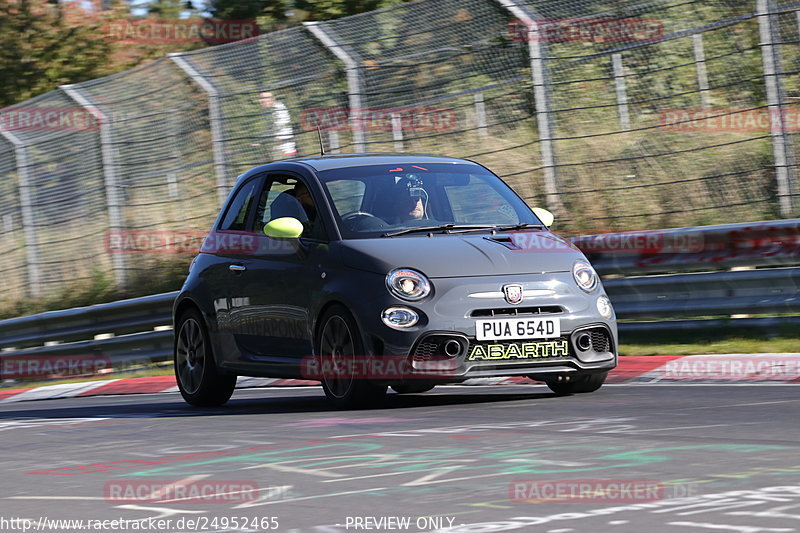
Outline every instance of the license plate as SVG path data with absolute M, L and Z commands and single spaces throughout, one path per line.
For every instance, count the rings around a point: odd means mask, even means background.
M 478 341 L 489 340 L 504 340 L 537 339 L 560 337 L 560 318 L 509 318 L 502 319 L 476 320 L 476 337 Z

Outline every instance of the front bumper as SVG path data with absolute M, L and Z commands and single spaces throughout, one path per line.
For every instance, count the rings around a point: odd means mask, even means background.
M 506 376 L 529 376 L 540 379 L 569 375 L 573 377 L 610 370 L 616 366 L 618 339 L 615 318 L 606 319 L 597 312 L 596 301 L 604 292 L 601 285 L 592 295 L 585 293 L 576 287 L 569 271 L 555 273 L 439 279 L 432 280 L 435 290 L 431 298 L 421 302 L 403 302 L 385 293 L 353 302 L 354 314 L 364 334 L 364 346 L 372 357 L 405 358 L 408 372 L 402 381 L 422 379 L 439 382 L 456 382 L 475 377 Z M 539 316 L 559 317 L 562 336 L 555 339 L 494 342 L 502 347 L 489 347 L 493 342 L 476 340 L 476 319 L 489 317 L 502 318 L 508 315 L 493 315 L 497 312 L 508 312 L 511 307 L 515 312 L 526 309 Z M 416 326 L 402 330 L 391 328 L 380 320 L 382 309 L 399 305 L 413 309 L 421 318 Z M 498 291 L 505 283 L 519 283 L 525 291 L 540 292 L 543 296 L 526 298 L 519 306 L 512 306 L 502 298 L 487 298 L 482 295 Z M 607 343 L 602 350 L 579 350 L 576 337 L 582 332 L 593 329 L 603 332 Z M 443 343 L 448 340 L 455 340 L 461 344 L 457 354 L 444 354 Z M 472 353 L 478 345 L 486 347 L 484 355 Z M 555 342 L 560 344 L 545 346 L 529 346 Z M 398 380 L 384 380 L 390 383 Z
M 617 363 L 616 340 L 610 328 L 603 323 L 592 323 L 580 327 L 555 339 L 507 341 L 478 341 L 473 337 L 453 332 L 431 332 L 422 336 L 409 354 L 409 374 L 406 379 L 422 379 L 455 381 L 476 377 L 511 376 L 524 375 L 542 379 L 564 375 L 576 376 L 598 372 L 605 372 L 615 367 Z M 457 341 L 461 347 L 456 355 L 446 348 L 447 344 L 452 348 Z

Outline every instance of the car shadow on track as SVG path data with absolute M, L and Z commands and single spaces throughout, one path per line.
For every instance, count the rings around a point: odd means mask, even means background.
M 277 389 L 248 389 L 247 395 L 238 390 L 229 402 L 221 407 L 205 408 L 193 407 L 185 404 L 179 395 L 172 394 L 166 402 L 163 395 L 94 397 L 75 399 L 47 400 L 4 405 L 4 411 L 0 413 L 0 420 L 16 420 L 29 418 L 136 418 L 191 417 L 228 416 L 282 413 L 329 413 L 333 412 L 354 413 L 366 410 L 371 412 L 386 411 L 395 413 L 404 409 L 481 404 L 556 399 L 556 395 L 544 390 L 533 392 L 449 391 L 443 392 L 435 391 L 418 394 L 388 394 L 381 404 L 358 410 L 338 410 L 329 404 L 320 389 L 284 390 L 276 394 Z

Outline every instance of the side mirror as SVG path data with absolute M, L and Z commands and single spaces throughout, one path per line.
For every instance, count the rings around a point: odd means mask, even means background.
M 540 219 L 545 226 L 549 228 L 554 221 L 554 215 L 549 211 L 545 209 L 541 208 L 533 208 L 532 210 L 536 216 Z
M 279 238 L 295 238 L 300 237 L 304 229 L 304 228 L 301 222 L 295 218 L 289 217 L 281 217 L 270 221 L 264 226 L 263 231 L 268 237 Z

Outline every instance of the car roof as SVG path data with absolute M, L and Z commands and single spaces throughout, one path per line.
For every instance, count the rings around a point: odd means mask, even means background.
M 389 163 L 394 164 L 423 163 L 451 163 L 468 164 L 478 166 L 476 163 L 462 159 L 431 155 L 425 154 L 368 153 L 364 154 L 340 154 L 298 158 L 289 161 L 304 163 L 310 166 L 316 171 L 320 171 L 357 166 L 364 166 Z
M 277 160 L 266 164 L 251 168 L 237 177 L 236 183 L 238 184 L 261 172 L 273 170 L 278 171 L 302 168 L 321 171 L 359 166 L 366 166 L 380 164 L 425 164 L 440 163 L 463 164 L 481 167 L 477 163 L 467 160 L 427 154 L 392 153 L 365 153 L 361 154 L 336 154 L 320 156 L 308 156 Z

